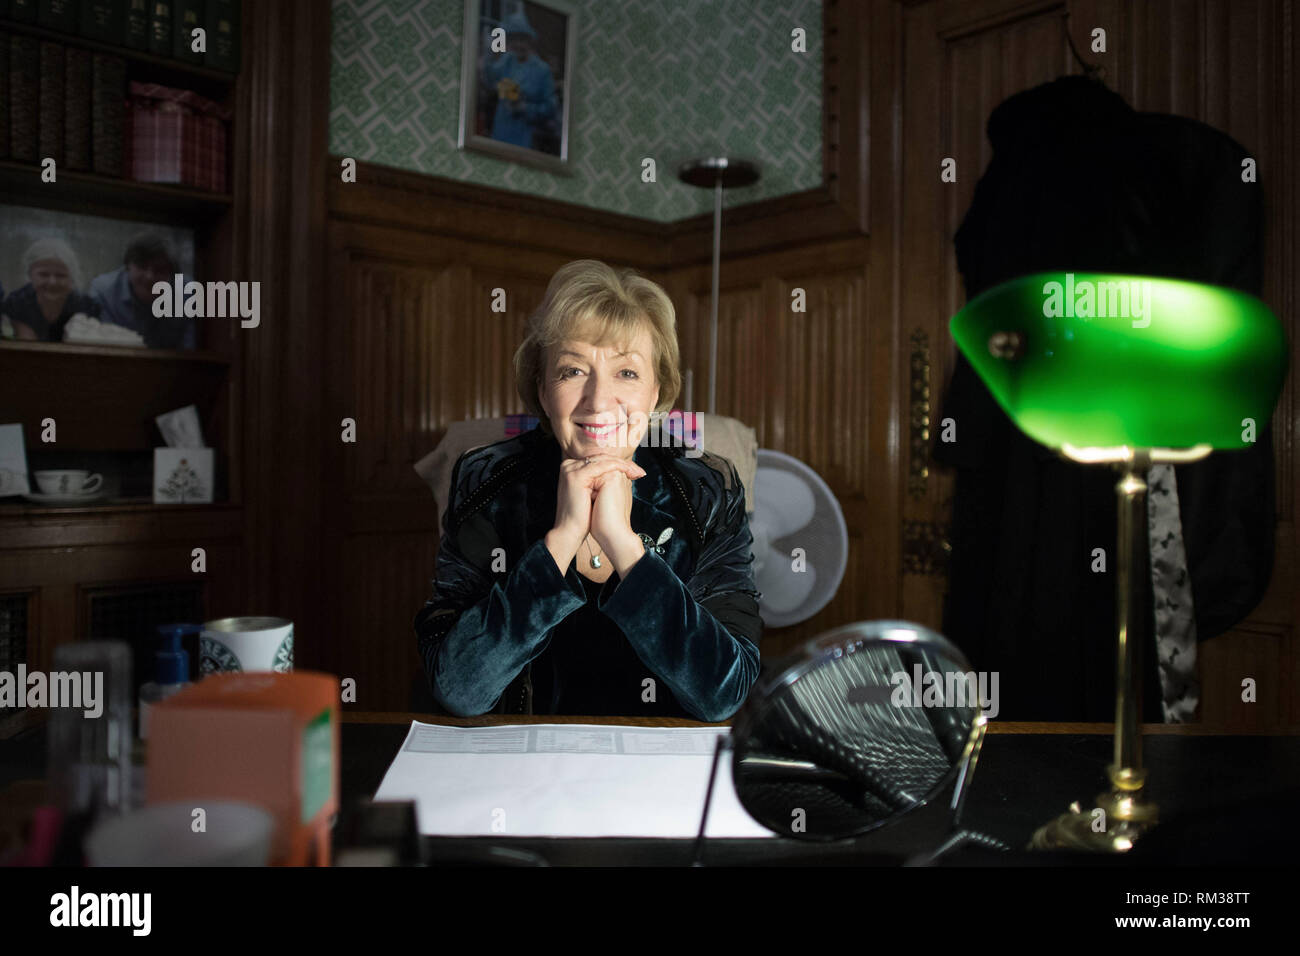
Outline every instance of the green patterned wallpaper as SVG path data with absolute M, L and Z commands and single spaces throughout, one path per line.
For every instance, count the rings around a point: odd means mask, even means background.
M 727 207 L 813 188 L 821 184 L 821 3 L 809 0 L 572 0 L 579 17 L 569 148 L 571 176 L 457 148 L 464 0 L 332 0 L 332 41 L 330 149 L 333 154 L 661 221 L 671 221 L 712 210 L 711 192 L 683 185 L 674 174 L 682 159 L 722 153 L 756 159 L 764 172 L 759 184 L 727 193 Z M 656 159 L 658 183 L 641 182 L 642 158 Z M 791 51 L 791 29 L 806 30 L 807 53 Z

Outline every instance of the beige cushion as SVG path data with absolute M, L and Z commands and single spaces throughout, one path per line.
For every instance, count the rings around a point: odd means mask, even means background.
M 449 497 L 451 473 L 458 458 L 469 450 L 503 440 L 505 436 L 506 418 L 498 418 L 469 420 L 452 423 L 438 447 L 414 464 L 415 471 L 430 487 L 438 504 L 440 516 L 446 509 Z M 734 464 L 747 493 L 746 503 L 748 512 L 752 514 L 755 505 L 750 490 L 754 481 L 757 447 L 755 430 L 732 418 L 714 415 L 700 415 L 703 450 L 728 459 Z

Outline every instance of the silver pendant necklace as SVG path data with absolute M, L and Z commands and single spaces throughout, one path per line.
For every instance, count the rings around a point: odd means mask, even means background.
M 592 555 L 589 562 L 592 569 L 599 569 L 602 567 L 601 560 L 601 555 L 592 554 L 590 542 L 588 540 L 587 545 L 590 554 Z

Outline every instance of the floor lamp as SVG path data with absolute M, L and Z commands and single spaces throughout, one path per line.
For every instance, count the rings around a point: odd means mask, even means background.
M 714 217 L 712 263 L 712 286 L 710 320 L 709 395 L 707 412 L 711 415 L 716 413 L 717 349 L 717 320 L 719 289 L 721 224 L 723 189 L 748 186 L 758 181 L 760 174 L 757 166 L 752 162 L 722 157 L 689 160 L 679 167 L 678 176 L 683 182 L 696 187 L 714 189 Z M 688 395 L 687 404 L 692 400 Z

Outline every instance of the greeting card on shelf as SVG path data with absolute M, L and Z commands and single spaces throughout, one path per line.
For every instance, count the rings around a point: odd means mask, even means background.
M 154 504 L 209 503 L 213 502 L 214 451 L 210 448 L 154 448 Z
M 28 474 L 23 437 L 22 424 L 0 424 L 0 497 L 27 494 L 30 490 L 28 482 Z

